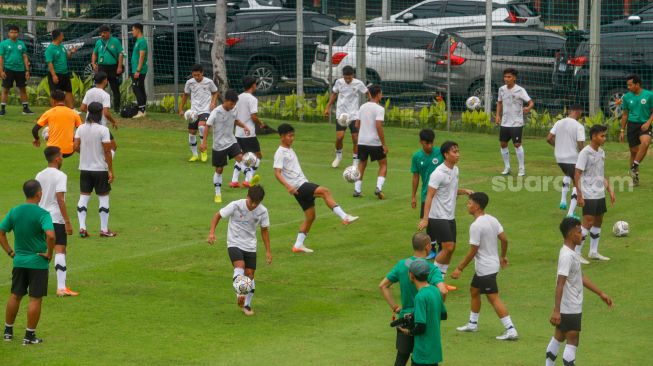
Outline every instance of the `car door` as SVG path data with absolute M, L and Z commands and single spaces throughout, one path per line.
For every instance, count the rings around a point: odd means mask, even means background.
M 328 35 L 331 28 L 342 25 L 341 23 L 334 19 L 325 15 L 319 14 L 310 14 L 305 20 L 305 27 L 306 31 L 304 35 L 304 71 L 305 77 L 310 74 L 311 66 L 315 59 L 315 53 L 318 45 L 328 42 Z
M 480 25 L 485 24 L 485 13 L 483 8 L 479 6 L 479 3 L 475 1 L 455 0 L 449 0 L 446 5 L 443 16 L 438 25 L 454 26 L 475 25 L 473 24 Z
M 279 60 L 280 76 L 295 77 L 296 73 L 296 54 L 297 50 L 296 43 L 296 17 L 293 15 L 281 15 L 276 20 L 271 29 L 272 37 L 268 43 L 271 48 L 270 52 Z
M 408 59 L 405 51 L 402 47 L 404 32 L 400 31 L 390 31 L 381 31 L 373 33 L 368 37 L 367 44 L 367 57 L 366 62 L 367 68 L 375 71 L 382 82 L 391 81 L 396 81 L 401 73 L 402 65 L 406 63 Z
M 503 85 L 503 70 L 507 68 L 515 68 L 518 72 L 518 78 L 517 83 L 525 88 L 531 94 L 537 94 L 543 87 L 544 76 L 542 72 L 537 69 L 541 66 L 542 61 L 539 56 L 540 48 L 537 35 L 511 34 L 495 37 L 492 48 L 493 52 L 492 72 L 493 84 L 498 85 Z M 545 81 L 549 85 L 551 84 L 550 69 Z M 554 59 L 552 57 L 550 66 L 552 69 Z
M 413 83 L 423 81 L 425 65 L 425 55 L 427 47 L 434 42 L 437 35 L 431 32 L 410 30 L 412 31 L 406 31 L 404 37 L 405 41 L 404 45 L 408 48 L 405 51 L 408 59 L 406 64 L 404 64 L 406 70 L 402 70 L 402 75 L 399 76 L 399 81 L 405 81 Z

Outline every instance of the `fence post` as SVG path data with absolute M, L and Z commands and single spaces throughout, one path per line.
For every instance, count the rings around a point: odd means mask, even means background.
M 126 24 L 122 24 L 121 27 L 121 40 L 123 51 L 125 56 L 123 57 L 124 61 L 123 82 L 128 82 L 130 73 L 130 56 L 128 46 L 128 28 Z M 127 20 L 128 16 L 128 0 L 121 0 L 121 20 Z
M 154 80 L 156 71 L 154 68 L 153 61 L 154 45 L 153 38 L 154 34 L 153 30 L 153 26 L 144 26 L 144 36 L 147 42 L 148 50 L 147 60 L 148 70 L 147 76 L 145 80 L 146 95 L 152 100 L 154 96 Z M 143 0 L 143 20 L 152 21 L 153 15 L 153 0 Z
M 356 0 L 356 72 L 357 78 L 361 80 L 365 83 L 367 82 L 366 67 L 366 5 L 365 0 Z
M 601 0 L 593 0 L 591 6 L 590 31 L 590 71 L 589 94 L 589 111 L 591 115 L 598 113 L 601 109 L 600 92 L 600 30 L 601 8 Z
M 586 28 L 587 20 L 587 16 L 588 0 L 579 0 L 579 6 L 578 25 L 578 29 L 581 30 L 585 30 Z
M 387 21 L 389 21 L 390 17 L 390 1 L 392 0 L 382 0 L 382 20 Z
M 447 131 L 450 131 L 451 121 L 451 62 L 452 52 L 450 47 L 452 38 L 450 34 L 447 39 L 447 43 L 448 47 L 447 48 L 448 52 L 447 59 Z
M 493 21 L 492 17 L 493 5 L 492 1 L 487 1 L 486 4 L 485 50 L 485 68 L 484 91 L 484 109 L 488 116 L 491 114 L 492 110 L 492 40 L 492 31 Z
M 37 6 L 37 0 L 27 0 L 27 15 L 30 16 L 36 16 L 37 14 L 36 10 Z M 31 20 L 27 22 L 27 29 L 28 33 L 30 33 L 36 36 L 36 21 Z
M 303 1 L 296 1 L 296 24 L 297 28 L 296 47 L 296 80 L 297 108 L 301 107 L 301 99 L 304 95 L 304 84 L 303 80 L 304 74 L 303 72 L 304 62 L 303 56 L 304 52 L 304 47 L 303 43 L 304 39 L 303 34 L 304 29 L 303 14 Z M 303 113 L 299 115 L 300 119 L 303 119 Z
M 192 8 L 193 24 L 193 30 L 194 34 L 193 34 L 195 53 L 195 63 L 199 64 L 201 60 L 200 59 L 200 54 L 198 37 L 197 20 L 197 13 L 195 5 L 195 0 L 192 0 L 191 3 Z
M 173 20 L 174 18 L 173 33 L 173 53 L 175 57 L 173 57 L 173 66 L 174 100 L 174 111 L 177 112 L 179 111 L 179 99 L 178 101 L 179 95 L 179 75 L 178 77 L 179 71 L 178 42 L 178 35 L 177 0 L 174 0 L 174 13 Z M 195 23 L 194 19 L 192 23 Z
M 328 50 L 327 60 L 328 70 L 328 77 L 327 94 L 330 95 L 333 83 L 333 70 L 331 62 L 332 58 L 333 50 L 333 29 L 329 29 L 328 44 L 329 45 Z M 333 122 L 333 114 L 329 112 L 329 123 Z

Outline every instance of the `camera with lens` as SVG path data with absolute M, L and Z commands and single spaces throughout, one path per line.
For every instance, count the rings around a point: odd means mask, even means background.
M 399 327 L 407 329 L 412 329 L 414 326 L 414 320 L 413 315 L 412 313 L 408 313 L 404 315 L 404 316 L 392 321 L 390 324 L 391 327 Z

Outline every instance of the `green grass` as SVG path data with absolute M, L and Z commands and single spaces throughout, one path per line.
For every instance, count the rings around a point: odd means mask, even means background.
M 279 141 L 276 135 L 260 136 L 264 157 L 260 173 L 267 193 L 264 203 L 270 211 L 273 265 L 266 265 L 261 251 L 253 318 L 244 317 L 235 304 L 231 281 L 232 270 L 225 250 L 226 222 L 218 227 L 219 242 L 211 248 L 205 242 L 211 217 L 220 206 L 212 203 L 212 170 L 209 164 L 186 163 L 189 154 L 184 124 L 172 115 L 152 115 L 153 120 L 127 122 L 115 133 L 119 148 L 115 163 L 116 179 L 111 196 L 111 228 L 120 234 L 114 239 L 98 238 L 97 197 L 90 201 L 88 223 L 91 239 L 70 238 L 68 261 L 70 287 L 82 294 L 76 298 L 55 298 L 55 271 L 50 274 L 50 295 L 44 301 L 38 333 L 46 343 L 24 349 L 18 341 L 0 344 L 2 365 L 48 364 L 53 365 L 85 364 L 310 365 L 382 365 L 394 363 L 394 332 L 388 326 L 391 315 L 376 286 L 398 260 L 411 254 L 410 238 L 417 226 L 417 212 L 410 208 L 409 156 L 418 148 L 417 131 L 388 128 L 386 134 L 390 150 L 385 202 L 373 199 L 374 174 L 367 174 L 362 200 L 351 197 L 352 186 L 341 180 L 341 170 L 331 170 L 334 126 L 296 123 L 297 135 L 295 147 L 307 178 L 330 188 L 343 209 L 362 218 L 356 224 L 345 228 L 321 201 L 317 205 L 318 218 L 306 244 L 317 251 L 311 255 L 294 255 L 289 251 L 303 216 L 295 200 L 273 179 L 271 161 Z M 509 239 L 509 267 L 498 277 L 501 294 L 521 335 L 519 341 L 506 344 L 494 340 L 503 327 L 484 299 L 478 334 L 458 334 L 454 328 L 465 323 L 469 313 L 468 285 L 474 270 L 469 266 L 460 280 L 450 282 L 462 289 L 447 296 L 449 319 L 442 324 L 445 365 L 540 365 L 553 330 L 548 322 L 553 306 L 557 255 L 562 242 L 557 226 L 564 213 L 558 209 L 559 192 L 492 192 L 491 180 L 502 167 L 496 135 L 436 133 L 438 142 L 453 138 L 461 145 L 460 186 L 490 193 L 489 212 L 501 220 Z M 582 268 L 616 303 L 611 311 L 596 296 L 586 290 L 581 341 L 577 359 L 581 365 L 647 365 L 653 345 L 650 329 L 653 324 L 650 207 L 653 179 L 649 160 L 642 167 L 642 185 L 633 192 L 618 193 L 616 205 L 608 211 L 600 252 L 613 258 L 609 263 L 593 263 Z M 20 116 L 17 107 L 9 107 L 10 114 L 0 119 L 0 217 L 23 200 L 21 185 L 45 166 L 41 150 L 30 146 L 33 119 Z M 530 176 L 560 175 L 550 147 L 541 138 L 524 141 L 528 172 Z M 607 173 L 612 176 L 627 174 L 626 145 L 607 144 Z M 68 210 L 77 229 L 75 209 L 79 194 L 76 154 L 63 167 L 69 178 Z M 471 219 L 458 199 L 458 248 L 452 261 L 455 266 L 467 250 L 468 230 Z M 0 293 L 8 295 L 10 287 L 10 261 L 0 256 Z M 610 225 L 619 219 L 629 221 L 633 232 L 626 238 L 613 238 Z M 226 188 L 222 197 L 225 203 L 245 197 L 245 191 Z M 16 335 L 22 335 L 26 317 L 23 306 L 16 322 Z M 347 140 L 346 157 L 351 150 Z

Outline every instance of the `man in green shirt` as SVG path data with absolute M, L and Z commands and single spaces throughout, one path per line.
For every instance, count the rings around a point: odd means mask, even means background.
M 108 77 L 108 81 L 113 95 L 113 107 L 116 112 L 120 112 L 121 99 L 119 75 L 123 73 L 123 48 L 121 42 L 115 37 L 111 36 L 111 30 L 109 26 L 104 25 L 99 28 L 100 38 L 96 42 L 92 55 L 91 63 L 95 72 L 102 71 L 106 73 Z
M 381 282 L 379 286 L 381 292 L 394 314 L 398 314 L 400 318 L 404 317 L 414 311 L 414 299 L 418 289 L 411 283 L 409 275 L 409 267 L 411 263 L 417 260 L 422 260 L 429 266 L 430 270 L 428 277 L 428 283 L 437 287 L 443 296 L 448 292 L 443 282 L 442 276 L 438 268 L 431 263 L 423 260 L 431 250 L 431 241 L 429 236 L 424 233 L 417 233 L 413 235 L 412 244 L 414 252 L 413 256 L 399 261 L 392 270 Z M 397 330 L 396 346 L 397 352 L 395 366 L 405 366 L 409 358 L 414 346 L 413 337 Z M 397 304 L 394 300 L 391 289 L 392 285 L 398 281 L 400 285 L 401 299 L 401 306 Z
M 132 33 L 136 41 L 133 47 L 133 50 L 131 58 L 132 88 L 137 100 L 139 111 L 133 118 L 140 118 L 145 117 L 147 98 L 145 90 L 145 79 L 148 69 L 147 63 L 148 51 L 147 41 L 145 39 L 143 35 L 143 25 L 139 23 L 132 24 Z
M 27 325 L 23 345 L 42 343 L 42 339 L 36 337 L 35 332 L 41 312 L 42 297 L 47 296 L 49 262 L 55 246 L 55 233 L 50 213 L 38 206 L 42 195 L 41 185 L 35 180 L 29 180 L 23 184 L 23 191 L 26 197 L 26 203 L 13 208 L 9 212 L 0 223 L 0 245 L 3 249 L 13 260 L 13 265 L 11 294 L 7 303 L 4 336 L 4 341 L 11 341 L 13 337 L 13 325 L 17 315 L 22 297 L 29 293 L 29 302 L 27 314 Z M 13 230 L 15 239 L 13 250 L 8 242 L 6 233 Z
M 52 41 L 45 51 L 45 61 L 49 70 L 48 79 L 50 91 L 61 90 L 65 92 L 65 103 L 68 108 L 73 108 L 74 104 L 70 74 L 68 67 L 68 61 L 77 50 L 77 48 L 73 48 L 68 51 L 62 44 L 64 37 L 63 31 L 56 29 L 51 32 L 52 37 Z M 57 103 L 51 98 L 51 106 L 54 107 Z
M 0 42 L 0 79 L 2 79 L 2 93 L 0 105 L 0 116 L 6 115 L 6 105 L 9 93 L 14 84 L 19 89 L 24 115 L 33 114 L 28 105 L 28 97 L 26 91 L 26 82 L 30 77 L 29 69 L 30 65 L 26 47 L 23 41 L 17 39 L 19 31 L 19 27 L 11 24 L 8 28 L 9 38 Z
M 627 77 L 627 87 L 629 92 L 624 95 L 622 99 L 622 115 L 620 135 L 620 142 L 624 142 L 624 133 L 627 125 L 627 138 L 630 149 L 630 172 L 634 186 L 639 186 L 639 166 L 645 157 L 649 146 L 651 142 L 652 130 L 651 124 L 653 120 L 653 93 L 641 87 L 642 80 L 639 75 L 633 74 Z

